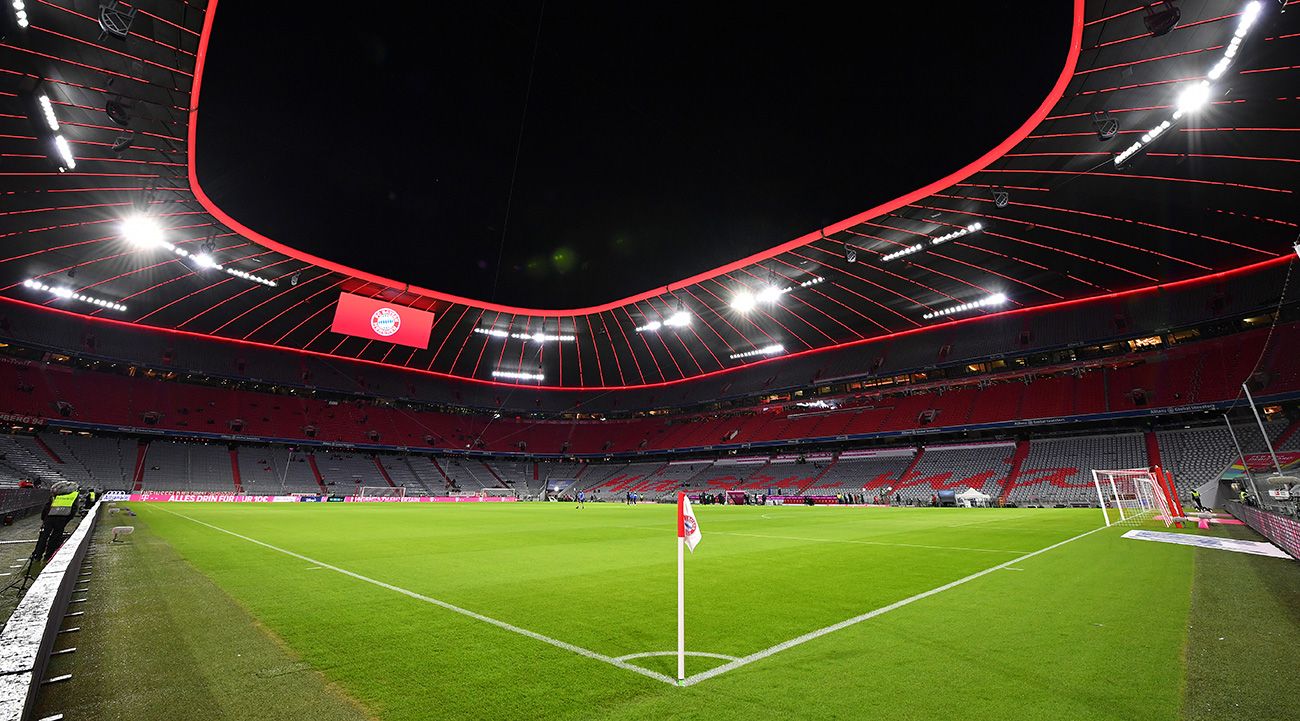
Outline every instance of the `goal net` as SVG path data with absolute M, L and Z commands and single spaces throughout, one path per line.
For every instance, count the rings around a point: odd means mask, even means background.
M 1168 526 L 1172 525 L 1174 518 L 1170 511 L 1169 503 L 1157 472 L 1144 469 L 1127 469 L 1123 470 L 1092 470 L 1094 482 L 1107 527 L 1114 525 L 1135 526 L 1158 517 Z
M 406 494 L 406 488 L 400 486 L 396 487 L 388 486 L 362 486 L 358 488 L 358 497 L 404 497 Z

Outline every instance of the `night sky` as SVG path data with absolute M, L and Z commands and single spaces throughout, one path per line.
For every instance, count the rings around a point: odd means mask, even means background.
M 1013 132 L 1039 104 L 1060 72 L 1069 39 L 1070 2 L 860 3 L 852 15 L 841 4 L 712 9 L 661 4 L 586 4 L 528 3 L 370 3 L 339 12 L 293 3 L 222 3 L 218 12 L 203 85 L 198 152 L 199 175 L 208 194 L 231 215 L 280 242 L 383 276 L 478 299 L 531 307 L 564 308 L 604 303 L 677 280 L 802 235 L 932 182 L 978 157 Z M 503 228 L 531 68 L 532 82 L 504 244 Z

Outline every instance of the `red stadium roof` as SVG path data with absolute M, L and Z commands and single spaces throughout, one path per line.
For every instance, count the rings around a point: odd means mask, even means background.
M 661 288 L 591 308 L 546 310 L 502 306 L 406 285 L 331 262 L 266 238 L 225 213 L 200 187 L 194 162 L 201 79 L 217 3 L 165 4 L 140 13 L 127 40 L 102 39 L 95 19 L 49 4 L 32 9 L 32 25 L 0 44 L 0 103 L 1 188 L 7 203 L 0 215 L 0 297 L 146 325 L 490 381 L 494 370 L 541 374 L 527 385 L 596 388 L 662 384 L 709 375 L 763 361 L 762 348 L 780 346 L 785 355 L 837 347 L 995 313 L 1000 306 L 969 306 L 997 293 L 1006 294 L 1005 310 L 1041 307 L 1204 278 L 1241 267 L 1287 262 L 1297 229 L 1300 98 L 1294 97 L 1300 54 L 1300 15 L 1267 2 L 1204 109 L 1183 115 L 1120 168 L 1115 156 L 1175 114 L 1182 89 L 1203 80 L 1231 45 L 1245 1 L 1182 2 L 1182 24 L 1164 37 L 1151 37 L 1143 24 L 1142 5 L 1079 1 L 1060 78 L 1038 110 L 1006 141 L 955 173 L 907 195 L 766 251 Z M 428 349 L 336 335 L 328 328 L 342 290 L 436 313 Z M 76 159 L 76 168 L 56 173 L 24 99 L 39 78 Z M 121 238 L 120 218 L 143 210 L 165 227 L 166 240 L 187 254 L 131 246 Z M 743 313 L 730 307 L 735 294 L 776 285 L 775 300 Z M 29 278 L 91 298 L 127 305 L 124 313 L 22 285 Z M 196 267 L 191 258 L 207 240 L 215 244 L 212 257 L 246 277 Z M 670 317 L 681 305 L 693 318 L 691 325 L 638 333 L 637 328 Z M 106 115 L 107 101 L 123 104 L 129 116 L 126 129 Z M 1095 120 L 1118 120 L 1117 136 L 1102 142 Z M 980 230 L 936 244 L 932 241 L 978 222 Z M 536 334 L 574 337 L 570 342 L 530 340 Z M 275 281 L 275 288 L 248 281 L 247 274 Z M 129 135 L 131 147 L 114 151 L 114 142 Z M 920 243 L 917 252 L 882 260 Z

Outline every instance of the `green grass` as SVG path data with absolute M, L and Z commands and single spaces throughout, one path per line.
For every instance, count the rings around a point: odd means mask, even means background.
M 185 614 L 150 637 L 125 621 L 118 633 L 143 638 L 127 655 L 184 658 L 183 668 L 201 669 L 224 652 L 226 635 L 268 634 L 286 660 L 262 659 L 259 665 L 291 663 L 311 677 L 298 687 L 299 697 L 339 690 L 384 720 L 447 718 L 645 719 L 947 719 L 1183 719 L 1189 655 L 1188 623 L 1198 554 L 1216 554 L 1235 570 L 1237 554 L 1119 539 L 1122 529 L 1103 530 L 962 585 L 681 689 L 484 623 L 201 525 L 196 520 L 610 656 L 675 649 L 675 545 L 673 507 L 551 504 L 181 504 L 136 506 L 138 531 L 129 550 L 108 550 L 132 558 L 127 577 L 154 579 L 133 589 L 170 614 Z M 743 656 L 1017 558 L 1097 527 L 1098 511 L 1027 509 L 697 508 L 705 540 L 687 562 L 688 650 Z M 252 671 L 227 665 L 219 672 L 188 670 L 208 693 L 221 695 L 223 713 L 201 714 L 208 719 L 253 718 L 266 707 L 257 692 L 241 705 L 238 690 Z M 660 656 L 636 661 L 650 670 L 672 674 L 676 660 Z M 690 657 L 687 674 L 700 673 L 723 661 Z M 1295 607 L 1275 613 L 1295 631 Z M 1268 573 L 1296 573 L 1294 564 L 1281 563 Z M 333 713 L 356 713 L 345 703 L 335 703 Z M 1296 663 L 1295 645 L 1279 652 Z M 166 663 L 148 668 L 165 677 Z M 1202 689 L 1218 684 L 1196 677 Z

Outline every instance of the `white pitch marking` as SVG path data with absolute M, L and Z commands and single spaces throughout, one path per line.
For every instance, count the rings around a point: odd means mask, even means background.
M 615 660 L 624 661 L 640 658 L 670 656 L 675 656 L 679 653 L 676 651 L 652 651 L 625 655 L 619 657 Z M 738 657 L 729 655 L 706 652 L 687 651 L 684 655 L 688 656 L 713 658 L 731 661 L 738 660 Z
M 304 569 L 307 570 L 319 570 L 323 567 L 319 566 L 311 566 Z
M 782 540 L 790 540 L 810 542 L 841 543 L 867 545 L 891 546 L 939 550 L 947 550 L 998 553 L 1026 553 L 1026 551 L 1018 550 L 959 547 L 876 541 L 841 539 L 827 539 L 732 532 L 714 530 L 712 533 L 716 534 Z
M 995 571 L 1003 569 L 1025 560 L 1055 549 L 1104 529 L 1104 525 L 1094 529 L 1033 552 L 975 573 L 954 581 L 877 609 L 813 631 L 725 664 L 689 677 L 683 681 L 683 686 L 689 686 L 756 661 L 761 660 L 780 652 L 834 632 L 857 624 L 977 579 Z
M 1006 568 L 1002 570 L 1017 571 L 1023 571 L 1026 569 L 1011 567 L 1006 567 Z
M 349 577 L 372 584 L 445 609 L 551 645 L 599 661 L 675 686 L 676 680 L 666 675 L 645 669 L 618 659 L 519 627 L 422 594 L 374 579 L 344 569 L 237 533 L 163 508 L 157 508 L 164 512 L 263 547 L 336 572 Z
M 0 545 L 19 544 L 35 543 L 39 539 L 31 539 L 29 540 L 6 540 L 0 541 Z

